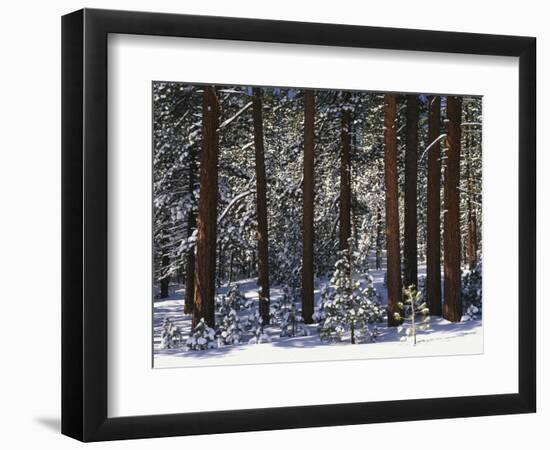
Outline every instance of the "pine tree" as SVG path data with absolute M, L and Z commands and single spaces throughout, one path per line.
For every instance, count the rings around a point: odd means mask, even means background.
M 254 135 L 255 159 L 256 187 L 256 203 L 258 230 L 257 232 L 258 240 L 258 283 L 260 287 L 260 313 L 265 324 L 269 323 L 269 304 L 270 300 L 269 277 L 268 235 L 266 184 L 263 129 L 262 106 L 262 96 L 261 89 L 257 87 L 253 89 L 253 113 Z
M 447 96 L 447 143 L 445 177 L 445 207 L 446 211 L 444 225 L 444 301 L 443 314 L 444 318 L 452 322 L 460 322 L 462 315 L 462 309 L 460 287 L 460 253 L 461 249 L 459 188 L 460 178 L 461 127 L 462 104 L 460 98 L 455 96 Z
M 195 246 L 192 246 L 187 250 L 185 266 L 186 276 L 186 280 L 184 306 L 184 314 L 192 314 L 193 310 L 193 304 L 195 292 Z M 189 154 L 189 190 L 190 198 L 194 200 L 195 178 L 195 167 L 196 149 L 194 145 L 191 144 Z M 194 210 L 194 205 L 191 205 L 188 213 L 187 226 L 187 240 L 192 239 L 196 226 L 196 213 Z
M 259 344 L 272 342 L 270 336 L 265 332 L 263 319 L 261 315 L 258 310 L 254 309 L 249 315 L 247 319 L 247 324 L 246 326 L 247 332 L 252 334 L 252 336 L 247 343 L 251 344 Z
M 160 289 L 159 298 L 164 299 L 169 296 L 169 285 L 170 279 L 168 270 L 170 265 L 170 259 L 168 255 L 164 254 L 161 259 L 162 270 L 166 273 L 164 277 L 160 279 Z
M 232 310 L 238 311 L 243 311 L 247 309 L 251 306 L 251 302 L 247 300 L 241 292 L 238 285 L 233 285 L 228 290 L 227 294 L 223 295 L 219 295 L 217 298 L 217 308 L 219 313 L 222 317 L 228 314 Z
M 341 148 L 340 171 L 340 232 L 339 237 L 340 241 L 340 250 L 345 249 L 348 244 L 348 241 L 351 235 L 351 183 L 350 179 L 351 171 L 351 157 L 350 153 L 351 141 L 351 114 L 350 97 L 349 93 L 345 93 L 343 97 L 344 105 L 343 104 L 341 123 Z
M 441 167 L 440 160 L 441 156 L 440 129 L 440 96 L 428 97 L 429 110 L 428 129 L 428 146 L 432 146 L 427 149 L 428 155 L 427 198 L 427 271 L 426 289 L 427 299 L 432 314 L 438 316 L 442 314 L 441 303 L 441 252 L 440 243 L 441 239 L 440 210 L 441 201 L 440 196 L 441 174 Z
M 395 326 L 400 324 L 395 318 L 395 313 L 398 312 L 398 304 L 401 300 L 402 293 L 401 288 L 400 240 L 399 233 L 399 216 L 398 193 L 397 166 L 397 142 L 395 125 L 396 111 L 396 94 L 386 94 L 384 98 L 384 130 L 385 164 L 386 204 L 386 235 L 387 257 L 387 281 L 388 303 L 388 326 Z
M 182 336 L 181 331 L 178 326 L 174 325 L 170 318 L 165 318 L 163 322 L 161 336 L 161 347 L 165 349 L 175 348 L 180 346 L 182 341 Z
M 377 335 L 377 328 L 373 326 L 373 330 L 369 330 L 369 324 L 375 324 L 384 320 L 384 310 L 376 299 L 376 292 L 372 284 L 372 279 L 367 273 L 367 287 L 360 290 L 360 283 L 353 278 L 350 251 L 346 249 L 339 252 L 339 258 L 335 264 L 334 272 L 331 279 L 332 291 L 324 291 L 323 296 L 322 312 L 318 315 L 322 318 L 319 328 L 321 340 L 329 342 L 340 341 L 349 337 L 352 344 L 364 342 L 368 340 L 375 340 Z
M 479 260 L 476 266 L 473 270 L 467 269 L 469 270 L 464 271 L 462 278 L 462 290 L 463 312 L 462 320 L 480 320 L 482 316 L 482 262 Z
M 314 95 L 312 90 L 304 90 L 304 142 L 303 175 L 303 258 L 302 281 L 302 309 L 305 323 L 313 323 L 312 319 L 314 299 L 314 282 L 313 284 L 314 256 L 314 124 L 315 114 Z
M 203 318 L 210 327 L 215 326 L 214 303 L 215 291 L 216 257 L 217 202 L 218 192 L 218 143 L 219 105 L 215 87 L 205 85 L 203 94 L 202 123 L 202 149 L 200 175 L 200 190 L 199 209 L 197 225 L 197 249 L 195 265 L 195 292 L 192 323 L 194 329 Z
M 419 103 L 417 95 L 407 95 L 406 108 L 406 139 L 405 162 L 404 231 L 404 285 L 417 284 L 417 226 L 418 222 L 417 209 L 417 205 L 418 137 Z
M 236 345 L 241 343 L 241 338 L 244 331 L 244 328 L 238 315 L 234 309 L 230 309 L 228 313 L 224 316 L 217 330 L 216 334 L 218 342 L 218 347 L 230 345 Z
M 350 304 L 360 304 L 370 264 L 381 271 L 388 294 L 388 326 L 398 325 L 394 315 L 403 299 L 402 280 L 414 281 L 426 298 L 432 315 L 440 314 L 445 301 L 445 317 L 480 317 L 481 305 L 468 299 L 477 292 L 476 263 L 482 256 L 481 172 L 482 166 L 482 101 L 476 97 L 409 96 L 405 108 L 405 95 L 271 87 L 185 85 L 181 83 L 155 82 L 153 86 L 153 253 L 155 293 L 166 297 L 177 283 L 177 293 L 185 292 L 185 313 L 192 309 L 195 328 L 203 317 L 209 328 L 228 328 L 232 309 L 244 329 L 248 316 L 255 316 L 240 341 L 261 340 L 268 334 L 293 334 L 300 325 L 300 307 L 306 324 L 314 320 L 330 329 L 330 317 L 339 316 L 332 331 L 341 326 L 341 333 L 327 333 L 338 340 L 358 341 L 375 339 L 357 320 L 346 316 Z M 348 249 L 349 272 L 346 283 L 362 283 L 346 295 L 337 293 L 335 285 L 324 290 L 325 278 L 336 274 L 335 265 L 343 258 L 338 249 Z M 244 298 L 235 283 L 258 276 L 259 297 Z M 422 263 L 425 256 L 427 268 L 426 288 L 421 287 L 422 277 L 411 275 L 409 268 Z M 270 295 L 284 285 L 301 302 L 287 303 L 284 297 Z M 448 117 L 446 151 L 442 152 L 441 116 Z M 441 252 L 444 256 L 445 300 L 441 294 Z M 315 282 L 321 283 L 321 303 L 315 306 Z M 462 277 L 462 290 L 460 286 L 461 267 L 469 267 Z M 215 290 L 227 288 L 227 293 L 217 296 Z M 282 329 L 268 328 L 268 321 Z M 283 309 L 289 320 L 281 320 Z M 416 220 L 411 218 L 416 205 Z
M 399 303 L 399 312 L 395 313 L 395 320 L 402 322 L 402 325 L 398 327 L 397 332 L 405 334 L 400 340 L 405 341 L 412 336 L 414 346 L 417 344 L 417 335 L 419 331 L 424 331 L 428 329 L 430 319 L 428 306 L 424 299 L 421 291 L 417 291 L 415 285 L 411 285 L 404 289 L 404 301 Z
M 204 318 L 201 318 L 199 322 L 193 329 L 186 342 L 187 349 L 193 351 L 197 351 L 209 349 L 216 348 L 216 335 L 215 330 L 208 326 Z
M 305 336 L 309 335 L 307 329 L 304 325 L 304 321 L 300 311 L 296 304 L 296 294 L 287 286 L 283 286 L 283 295 L 279 303 L 279 309 L 278 313 L 279 319 L 279 325 L 281 329 L 280 337 L 284 337 Z

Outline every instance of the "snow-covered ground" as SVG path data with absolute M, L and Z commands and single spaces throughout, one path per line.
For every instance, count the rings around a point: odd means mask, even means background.
M 458 323 L 452 323 L 440 318 L 433 317 L 428 331 L 419 331 L 416 347 L 411 340 L 402 342 L 396 328 L 387 328 L 384 323 L 378 324 L 381 334 L 377 342 L 353 345 L 348 342 L 329 344 L 320 341 L 316 324 L 307 325 L 309 336 L 279 337 L 280 329 L 271 325 L 264 330 L 271 338 L 271 343 L 255 344 L 244 344 L 200 351 L 186 351 L 185 347 L 170 349 L 161 348 L 161 333 L 163 320 L 168 317 L 181 330 L 185 340 L 191 329 L 191 315 L 183 315 L 183 290 L 177 289 L 172 296 L 162 300 L 154 299 L 153 317 L 154 335 L 154 368 L 249 364 L 299 362 L 375 358 L 416 357 L 472 354 L 483 353 L 483 331 L 481 321 L 470 321 Z M 256 279 L 236 281 L 246 298 L 257 299 L 257 290 Z M 370 272 L 374 279 L 374 286 L 380 294 L 382 303 L 387 303 L 386 291 L 383 285 L 384 270 Z M 324 279 L 316 281 L 315 296 L 316 305 L 319 301 L 321 288 L 329 281 Z M 282 295 L 281 287 L 271 287 L 271 299 L 275 300 Z M 423 267 L 419 267 L 419 275 L 423 275 Z M 219 292 L 223 293 L 227 288 L 221 288 Z

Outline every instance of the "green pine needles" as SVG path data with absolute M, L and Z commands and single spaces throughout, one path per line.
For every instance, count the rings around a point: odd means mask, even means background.
M 400 311 L 394 314 L 395 320 L 402 322 L 402 325 L 397 328 L 398 333 L 402 333 L 401 341 L 407 341 L 410 337 L 413 341 L 413 345 L 417 345 L 417 337 L 418 331 L 424 331 L 428 329 L 430 319 L 428 306 L 423 297 L 422 292 L 417 290 L 415 285 L 411 285 L 403 290 L 404 297 L 404 301 L 397 303 Z
M 321 310 L 316 316 L 320 320 L 319 331 L 321 340 L 328 342 L 337 342 L 349 339 L 352 344 L 376 341 L 379 334 L 376 324 L 382 322 L 385 318 L 385 311 L 378 301 L 378 297 L 374 287 L 372 277 L 367 273 L 365 277 L 366 287 L 361 288 L 361 283 L 353 277 L 352 262 L 354 256 L 348 248 L 339 252 L 331 281 L 332 288 L 323 291 Z

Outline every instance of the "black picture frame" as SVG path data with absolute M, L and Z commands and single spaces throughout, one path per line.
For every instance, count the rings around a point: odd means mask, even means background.
M 62 433 L 83 441 L 91 441 L 341 425 L 536 412 L 536 96 L 536 38 L 529 37 L 477 34 L 234 18 L 84 9 L 62 17 Z M 185 37 L 264 42 L 509 56 L 519 57 L 519 289 L 518 293 L 519 367 L 518 393 L 327 405 L 295 406 L 273 408 L 108 418 L 107 336 L 107 38 L 109 33 Z

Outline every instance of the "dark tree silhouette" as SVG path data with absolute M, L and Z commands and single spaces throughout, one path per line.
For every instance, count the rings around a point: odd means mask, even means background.
M 377 210 L 376 219 L 376 259 L 375 266 L 378 271 L 382 268 L 382 259 L 383 237 L 383 224 L 380 206 Z
M 462 103 L 461 98 L 454 96 L 447 96 L 447 145 L 445 175 L 445 199 L 444 254 L 444 301 L 443 314 L 444 318 L 452 322 L 461 321 L 462 309 L 460 288 L 461 284 L 460 273 L 460 201 L 459 194 L 460 172 L 461 130 L 461 123 Z
M 388 326 L 395 326 L 399 324 L 399 320 L 394 317 L 395 313 L 399 312 L 398 302 L 402 300 L 400 254 L 399 221 L 398 194 L 397 161 L 397 143 L 395 123 L 396 113 L 396 94 L 386 94 L 384 97 L 384 134 L 385 156 L 385 176 L 386 198 L 386 236 L 387 258 L 387 281 L 388 303 Z
M 348 240 L 351 235 L 351 193 L 350 164 L 351 156 L 350 152 L 351 142 L 351 114 L 349 108 L 349 94 L 344 94 L 344 107 L 342 112 L 341 127 L 341 150 L 340 183 L 340 225 L 339 242 L 341 250 L 348 248 Z
M 405 286 L 418 285 L 417 252 L 417 173 L 419 100 L 417 95 L 407 95 L 406 100 L 406 142 L 405 165 L 405 184 L 404 207 L 404 282 Z
M 160 280 L 160 295 L 159 293 L 160 298 L 167 298 L 169 294 L 169 280 L 170 280 L 168 276 L 166 276 Z M 162 256 L 161 261 L 161 265 L 163 269 L 167 269 L 168 268 L 170 264 L 170 260 L 169 256 L 166 254 Z
M 214 86 L 206 86 L 203 93 L 202 114 L 202 145 L 200 175 L 200 194 L 197 227 L 197 248 L 195 270 L 195 290 L 192 327 L 195 327 L 202 317 L 210 327 L 215 326 L 214 302 L 215 294 L 216 259 L 217 204 L 218 188 L 218 145 L 219 105 L 217 95 Z
M 471 145 L 473 145 L 473 141 L 467 133 L 465 144 L 466 161 L 467 205 L 468 234 L 467 243 L 467 260 L 469 269 L 472 270 L 476 267 L 477 261 L 477 249 L 478 245 L 477 240 L 477 219 L 475 210 L 472 204 L 472 199 L 474 195 L 473 189 L 471 155 Z
M 442 315 L 441 298 L 441 243 L 440 208 L 441 200 L 440 196 L 441 178 L 441 166 L 440 162 L 441 152 L 441 145 L 440 141 L 436 142 L 440 135 L 441 128 L 440 111 L 440 105 L 441 101 L 439 96 L 430 96 L 428 99 L 429 114 L 428 121 L 428 146 L 432 145 L 428 150 L 427 201 L 427 277 L 426 281 L 427 299 L 431 315 Z
M 184 314 L 191 314 L 193 311 L 193 306 L 195 286 L 195 248 L 193 247 L 187 251 L 185 267 L 186 267 L 186 280 L 185 293 Z M 193 195 L 196 180 L 195 167 L 196 151 L 195 146 L 191 146 L 189 152 L 189 193 Z M 190 238 L 196 226 L 196 216 L 195 211 L 190 210 L 187 220 L 187 237 Z
M 257 233 L 258 241 L 258 283 L 260 287 L 259 298 L 260 314 L 264 324 L 269 323 L 269 306 L 270 300 L 269 277 L 268 234 L 266 183 L 264 152 L 263 123 L 262 114 L 262 94 L 260 88 L 253 88 L 253 113 L 255 160 L 256 186 L 256 207 L 258 227 Z
M 314 94 L 312 90 L 304 90 L 304 151 L 303 174 L 303 267 L 302 271 L 303 281 L 302 310 L 303 319 L 305 323 L 314 323 L 312 318 L 314 301 L 313 268 L 314 236 L 314 121 L 315 115 Z

